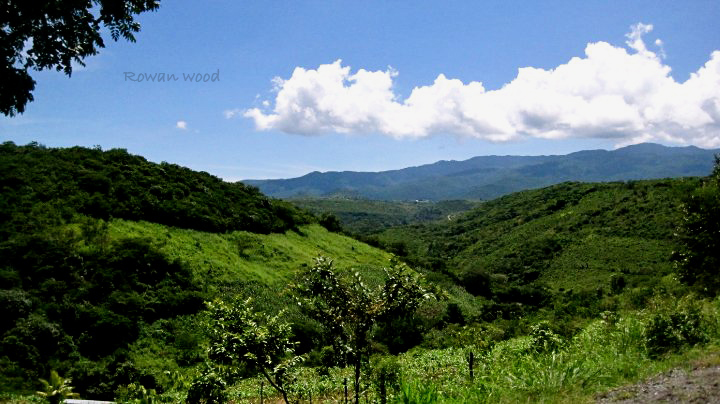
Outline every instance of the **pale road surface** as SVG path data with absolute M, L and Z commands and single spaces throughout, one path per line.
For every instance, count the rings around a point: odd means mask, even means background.
M 697 367 L 690 370 L 675 369 L 637 384 L 621 387 L 597 397 L 597 403 L 706 403 L 720 403 L 720 366 L 712 366 L 710 367 Z

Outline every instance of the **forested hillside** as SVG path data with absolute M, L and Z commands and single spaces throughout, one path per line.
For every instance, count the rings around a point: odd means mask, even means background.
M 463 200 L 433 202 L 429 201 L 395 202 L 362 199 L 338 196 L 329 198 L 295 198 L 287 200 L 299 207 L 306 209 L 330 221 L 333 217 L 337 218 L 343 229 L 351 234 L 365 236 L 380 232 L 390 227 L 441 220 L 448 220 L 479 205 L 480 202 Z
M 416 266 L 450 274 L 474 294 L 496 300 L 541 305 L 549 295 L 564 290 L 579 292 L 610 292 L 612 279 L 622 279 L 623 284 L 632 287 L 652 287 L 673 269 L 670 260 L 676 241 L 673 236 L 682 218 L 681 205 L 684 197 L 699 185 L 699 179 L 675 179 L 588 184 L 580 183 L 565 183 L 538 190 L 523 191 L 484 203 L 469 213 L 459 216 L 455 220 L 393 228 L 380 234 L 379 241 L 388 245 L 402 244 L 408 260 Z
M 712 167 L 713 156 L 719 150 L 708 150 L 695 147 L 669 147 L 649 143 L 629 146 L 610 151 L 604 150 L 586 150 L 564 155 L 534 156 L 480 156 L 462 161 L 442 161 L 415 167 L 379 172 L 314 172 L 298 178 L 270 180 L 247 181 L 269 195 L 282 198 L 297 197 L 307 198 L 349 194 L 358 198 L 401 201 L 426 200 L 438 201 L 459 199 L 488 200 L 514 192 L 543 187 L 567 181 L 598 182 L 664 178 L 707 175 Z
M 258 233 L 281 232 L 311 221 L 311 216 L 287 203 L 267 198 L 255 188 L 239 183 L 228 183 L 207 173 L 194 171 L 174 164 L 149 162 L 143 157 L 132 155 L 122 149 L 103 150 L 78 147 L 63 149 L 46 148 L 40 145 L 17 146 L 7 141 L 0 146 L 0 212 L 2 222 L 23 222 L 23 215 L 33 215 L 38 212 L 51 213 L 67 218 L 76 213 L 106 219 L 111 217 L 133 220 L 146 220 L 167 225 L 206 231 L 220 231 L 245 230 Z
M 206 358 L 201 312 L 205 302 L 220 297 L 229 299 L 253 297 L 261 309 L 274 313 L 293 302 L 289 296 L 281 297 L 300 267 L 309 265 L 317 254 L 337 257 L 340 269 L 355 268 L 371 279 L 382 274 L 381 268 L 389 263 L 388 254 L 346 237 L 331 233 L 318 225 L 304 224 L 315 220 L 313 216 L 287 203 L 267 198 L 251 187 L 227 183 L 209 175 L 171 164 L 156 164 L 121 150 L 104 151 L 83 148 L 53 149 L 37 145 L 19 146 L 6 142 L 0 149 L 0 235 L 0 364 L 0 392 L 17 391 L 32 392 L 41 388 L 38 382 L 53 370 L 73 379 L 73 385 L 84 397 L 114 399 L 118 387 L 136 383 L 161 391 L 170 386 L 172 374 L 190 375 Z M 303 324 L 296 308 L 293 312 L 299 327 Z
M 35 145 L 20 147 L 5 143 L 0 158 L 2 238 L 0 242 L 0 401 L 21 402 L 36 390 L 53 393 L 38 380 L 50 374 L 68 380 L 83 397 L 124 402 L 207 403 L 262 399 L 340 401 L 349 389 L 351 398 L 390 402 L 523 401 L 583 400 L 597 392 L 667 367 L 693 347 L 720 340 L 720 305 L 690 292 L 713 297 L 718 289 L 715 279 L 716 239 L 704 229 L 719 229 L 720 164 L 711 177 L 596 183 L 564 183 L 541 189 L 524 191 L 481 203 L 462 202 L 397 204 L 359 200 L 339 203 L 355 218 L 368 217 L 365 239 L 399 256 L 327 230 L 337 228 L 337 219 L 327 214 L 319 218 L 287 203 L 268 199 L 255 189 L 169 164 L 155 164 L 120 150 L 50 149 Z M 414 223 L 385 229 L 384 221 L 409 220 Z M 308 202 L 315 210 L 335 202 Z

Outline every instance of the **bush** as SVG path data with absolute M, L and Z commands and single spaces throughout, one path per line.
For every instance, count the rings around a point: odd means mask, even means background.
M 475 296 L 482 296 L 489 297 L 492 295 L 491 284 L 491 277 L 484 269 L 477 267 L 469 267 L 462 272 L 459 276 L 461 284 L 468 292 Z
M 691 286 L 700 293 L 710 296 L 714 296 L 720 292 L 720 279 L 717 275 L 717 270 L 720 265 L 720 155 L 716 155 L 714 168 L 712 174 L 704 181 L 703 185 L 692 192 L 685 200 L 683 206 L 683 219 L 680 223 L 677 233 L 680 249 L 672 255 L 676 265 L 678 277 L 681 281 Z
M 563 344 L 563 339 L 552 330 L 548 321 L 541 321 L 531 327 L 530 336 L 533 340 L 536 352 L 553 352 L 559 350 Z
M 339 233 L 343 230 L 339 219 L 333 214 L 325 213 L 321 215 L 318 223 L 329 231 Z
M 614 294 L 618 294 L 622 292 L 626 285 L 625 279 L 623 275 L 613 274 L 610 278 L 610 285 L 611 293 Z
M 372 377 L 373 384 L 377 390 L 380 401 L 382 404 L 386 403 L 389 395 L 389 391 L 395 391 L 399 389 L 401 367 L 395 356 L 376 356 L 371 359 Z
M 227 395 L 226 391 L 227 383 L 217 372 L 210 368 L 208 368 L 198 377 L 194 380 L 188 392 L 186 404 L 219 404 L 227 402 Z
M 645 334 L 645 342 L 648 356 L 652 358 L 656 358 L 666 353 L 677 351 L 684 346 L 691 346 L 707 340 L 707 328 L 703 317 L 697 304 L 691 303 L 681 302 L 677 311 L 673 313 L 658 313 L 652 316 L 647 326 Z

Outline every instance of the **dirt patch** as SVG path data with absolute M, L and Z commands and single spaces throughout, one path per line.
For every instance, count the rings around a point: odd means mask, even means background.
M 708 367 L 696 367 L 689 370 L 675 369 L 635 385 L 625 386 L 597 396 L 597 403 L 648 403 L 652 402 L 675 403 L 720 403 L 720 365 Z

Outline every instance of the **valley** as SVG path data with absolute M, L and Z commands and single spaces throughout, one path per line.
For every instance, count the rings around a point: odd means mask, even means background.
M 223 302 L 268 317 L 256 324 L 288 324 L 290 349 L 276 358 L 290 364 L 286 373 L 270 373 L 284 382 L 287 400 L 341 400 L 347 383 L 349 399 L 395 402 L 457 402 L 588 401 L 601 392 L 666 371 L 691 356 L 700 357 L 720 341 L 720 307 L 702 273 L 678 269 L 679 258 L 698 250 L 690 244 L 689 199 L 715 201 L 717 168 L 711 176 L 587 183 L 570 182 L 508 194 L 488 201 L 398 202 L 343 198 L 275 200 L 251 188 L 166 163 L 157 164 L 119 150 L 60 149 L 4 143 L 1 149 L 3 241 L 0 245 L 3 308 L 0 381 L 4 402 L 24 402 L 51 370 L 72 381 L 73 389 L 84 397 L 125 402 L 194 402 L 240 402 L 282 398 L 246 358 L 219 360 L 213 348 L 223 324 L 211 321 L 207 307 Z M 336 310 L 321 300 L 334 298 L 339 293 L 337 320 L 327 323 L 312 310 Z M 351 325 L 374 307 L 389 307 L 366 319 L 366 334 L 360 338 Z M 303 295 L 319 275 L 317 292 Z

